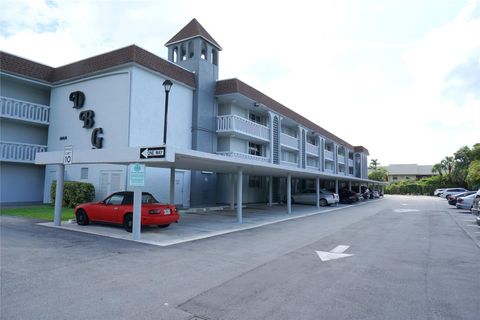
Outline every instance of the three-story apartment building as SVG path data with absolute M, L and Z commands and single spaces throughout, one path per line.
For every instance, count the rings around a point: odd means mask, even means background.
M 161 200 L 188 207 L 210 204 L 233 204 L 236 190 L 240 192 L 243 202 L 282 202 L 292 186 L 294 191 L 319 178 L 325 187 L 351 186 L 369 183 L 367 176 L 367 148 L 354 146 L 238 79 L 218 80 L 220 46 L 195 18 L 167 42 L 168 61 L 156 56 L 134 45 L 57 68 L 48 67 L 5 52 L 1 52 L 1 115 L 2 119 L 1 156 L 1 203 L 49 202 L 50 183 L 65 169 L 64 179 L 90 182 L 95 186 L 97 200 L 114 191 L 128 189 L 128 164 L 137 161 L 147 163 L 146 188 Z M 137 154 L 153 146 L 165 146 L 165 159 L 145 159 Z M 167 119 L 165 109 L 166 94 L 162 85 L 166 80 L 172 81 Z M 62 155 L 66 147 L 73 150 L 73 161 L 63 169 Z M 166 145 L 161 142 L 166 122 L 167 126 Z

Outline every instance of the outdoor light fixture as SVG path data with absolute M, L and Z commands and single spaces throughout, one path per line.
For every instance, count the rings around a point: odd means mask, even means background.
M 255 101 L 253 105 L 255 106 L 253 107 L 259 107 L 260 105 L 260 103 L 256 102 Z
M 164 129 L 163 144 L 166 145 L 167 129 L 167 121 L 168 109 L 169 93 L 173 84 L 172 81 L 171 81 L 167 79 L 167 80 L 164 81 L 163 84 L 165 91 L 165 106 L 164 125 Z

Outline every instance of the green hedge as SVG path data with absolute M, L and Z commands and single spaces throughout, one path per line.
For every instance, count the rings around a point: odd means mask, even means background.
M 62 206 L 64 206 L 72 208 L 79 204 L 93 201 L 95 194 L 95 190 L 94 186 L 90 183 L 71 181 L 65 181 L 63 191 L 63 201 Z M 53 181 L 51 187 L 50 192 L 52 203 L 55 203 L 56 187 L 56 181 Z

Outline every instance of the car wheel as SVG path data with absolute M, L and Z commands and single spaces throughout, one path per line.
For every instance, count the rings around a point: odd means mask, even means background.
M 328 205 L 328 204 L 327 200 L 322 198 L 322 200 L 321 198 L 319 202 L 320 206 L 321 206 L 323 207 Z
M 124 218 L 123 225 L 126 231 L 128 232 L 132 232 L 133 222 L 133 218 L 132 214 L 126 214 Z
M 164 224 L 162 225 L 158 225 L 158 228 L 165 228 L 169 227 L 170 224 Z
M 78 225 L 88 225 L 89 223 L 89 219 L 87 214 L 84 209 L 78 209 L 76 213 L 76 221 Z

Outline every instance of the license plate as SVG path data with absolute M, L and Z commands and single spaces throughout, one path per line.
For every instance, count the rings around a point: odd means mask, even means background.
M 171 213 L 170 209 L 168 208 L 164 210 L 164 214 L 166 215 L 170 215 Z

